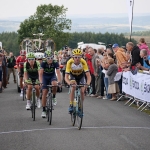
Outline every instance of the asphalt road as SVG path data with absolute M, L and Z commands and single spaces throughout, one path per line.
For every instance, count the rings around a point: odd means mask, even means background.
M 84 102 L 84 111 L 83 126 L 81 130 L 78 130 L 76 126 L 75 127 L 71 126 L 70 117 L 68 113 L 68 109 L 69 101 L 67 91 L 68 93 L 68 88 L 63 88 L 63 92 L 57 94 L 57 99 L 58 103 L 53 112 L 53 116 L 52 125 L 50 126 L 46 120 L 41 117 L 42 108 L 36 110 L 36 121 L 32 121 L 31 112 L 25 109 L 26 102 L 22 100 L 17 92 L 16 86 L 11 79 L 10 83 L 3 93 L 0 94 L 0 150 L 64 150 L 150 150 L 150 119 L 149 115 L 139 111 L 132 107 L 124 106 L 124 101 L 118 102 L 87 97 Z

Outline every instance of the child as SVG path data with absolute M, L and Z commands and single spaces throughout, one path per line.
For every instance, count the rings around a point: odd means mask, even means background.
M 109 65 L 107 73 L 108 77 L 108 86 L 109 84 L 108 89 L 108 93 L 111 94 L 112 94 L 112 100 L 111 98 L 112 101 L 117 99 L 116 94 L 119 93 L 119 88 L 117 82 L 114 81 L 114 77 L 115 77 L 118 71 L 118 67 L 117 66 L 114 62 L 114 59 L 111 58 L 107 60 L 109 64 L 107 65 Z

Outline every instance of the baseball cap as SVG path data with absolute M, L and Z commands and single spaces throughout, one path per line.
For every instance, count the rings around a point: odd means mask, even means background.
M 115 48 L 120 46 L 116 43 L 114 44 L 113 44 L 112 48 Z

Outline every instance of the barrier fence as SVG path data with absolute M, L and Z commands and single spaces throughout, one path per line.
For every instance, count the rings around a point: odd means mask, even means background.
M 145 73 L 141 73 L 139 72 L 135 75 L 134 75 L 129 71 L 127 72 L 123 72 L 122 83 L 122 91 L 131 96 L 129 96 L 129 102 L 128 100 L 126 104 L 125 102 L 125 105 L 132 100 L 133 100 L 131 104 L 129 106 L 133 104 L 135 101 L 139 101 L 143 103 L 142 104 L 138 109 L 139 109 L 144 106 L 144 107 L 141 111 L 145 109 L 150 103 L 150 74 Z M 117 101 L 118 101 L 121 99 L 119 98 Z

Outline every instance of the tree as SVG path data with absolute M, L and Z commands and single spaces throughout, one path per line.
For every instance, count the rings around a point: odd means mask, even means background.
M 31 16 L 23 22 L 20 25 L 20 29 L 18 30 L 19 44 L 25 37 L 33 38 L 33 33 L 37 33 L 42 32 L 44 33 L 44 39 L 51 38 L 53 39 L 56 44 L 57 49 L 68 43 L 69 37 L 69 33 L 65 32 L 66 31 L 71 29 L 71 21 L 70 19 L 66 19 L 66 14 L 67 8 L 64 8 L 63 4 L 62 6 L 61 6 L 49 4 L 50 5 L 42 5 L 38 6 L 35 14 Z

